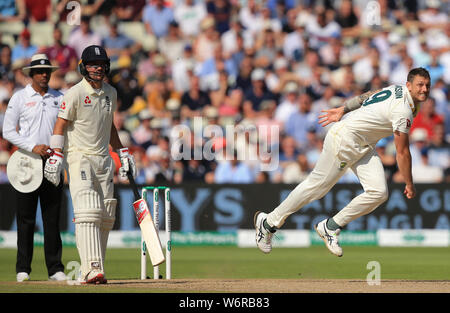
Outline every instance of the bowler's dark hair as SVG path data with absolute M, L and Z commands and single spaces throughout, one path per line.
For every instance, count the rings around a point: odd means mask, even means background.
M 418 75 L 422 77 L 426 78 L 430 80 L 430 75 L 428 71 L 424 68 L 420 67 L 419 68 L 415 68 L 411 70 L 408 74 L 407 79 L 408 82 L 412 83 L 414 79 L 414 77 Z

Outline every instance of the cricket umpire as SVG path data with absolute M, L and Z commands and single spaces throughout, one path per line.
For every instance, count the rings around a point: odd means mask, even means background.
M 102 284 L 106 283 L 104 264 L 109 233 L 114 224 L 117 200 L 114 198 L 113 187 L 114 162 L 109 153 L 109 145 L 118 151 L 121 158 L 122 166 L 119 170 L 120 174 L 126 177 L 128 170 L 135 176 L 136 171 L 132 155 L 128 153 L 128 149 L 122 146 L 116 129 L 113 123 L 113 115 L 117 108 L 117 92 L 114 87 L 103 81 L 105 77 L 109 72 L 110 61 L 104 48 L 95 44 L 84 48 L 79 65 L 79 71 L 84 77 L 80 82 L 69 89 L 64 95 L 50 142 L 50 147 L 55 153 L 47 160 L 44 171 L 44 176 L 54 184 L 58 186 L 63 166 L 67 164 L 70 191 L 74 210 L 74 216 L 76 243 L 81 263 L 79 282 L 90 284 Z
M 16 152 L 20 159 L 16 167 L 12 166 L 14 153 L 10 160 L 11 164 L 8 164 L 8 175 L 16 193 L 17 203 L 17 261 L 16 265 L 17 281 L 21 282 L 30 279 L 34 240 L 34 236 L 38 198 L 41 206 L 43 224 L 45 260 L 50 280 L 65 280 L 64 267 L 61 261 L 62 251 L 62 245 L 59 226 L 62 195 L 62 182 L 55 186 L 46 179 L 42 179 L 43 162 L 40 158 L 44 160 L 50 156 L 48 149 L 51 136 L 61 102 L 63 94 L 49 87 L 50 74 L 59 67 L 52 66 L 45 54 L 37 54 L 31 57 L 31 63 L 22 69 L 25 74 L 30 76 L 32 80 L 31 84 L 13 94 L 8 104 L 4 119 L 3 132 L 3 137 L 20 149 Z M 31 155 L 30 160 L 39 160 L 34 169 L 38 172 L 33 174 L 33 166 L 28 167 L 24 165 L 27 155 Z M 29 188 L 34 178 L 35 188 Z M 29 180 L 23 180 L 27 175 Z

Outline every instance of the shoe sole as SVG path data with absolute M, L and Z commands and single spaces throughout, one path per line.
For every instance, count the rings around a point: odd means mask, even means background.
M 319 225 L 317 224 L 318 225 L 314 225 L 314 228 L 316 232 L 323 241 L 324 241 L 325 245 L 326 246 L 328 251 L 332 254 L 338 257 L 342 257 L 343 255 L 344 254 L 339 255 L 332 252 L 328 247 L 327 240 L 322 236 L 318 230 L 317 226 Z

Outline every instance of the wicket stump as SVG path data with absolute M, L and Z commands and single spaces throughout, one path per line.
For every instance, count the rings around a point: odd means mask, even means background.
M 164 203 L 165 217 L 165 247 L 166 251 L 165 255 L 166 261 L 166 279 L 171 279 L 171 252 L 172 248 L 171 243 L 171 224 L 170 189 L 169 187 L 159 186 L 156 187 L 152 186 L 149 186 L 142 188 L 142 198 L 147 202 L 147 190 L 153 191 L 153 211 L 149 213 L 153 214 L 153 219 L 155 226 L 156 230 L 159 236 L 159 192 L 160 190 L 164 191 L 164 195 L 165 199 Z M 147 275 L 147 266 L 146 249 L 146 245 L 143 239 L 141 239 L 141 280 L 146 279 Z M 154 279 L 159 279 L 160 276 L 159 271 L 159 266 L 154 266 L 153 273 Z

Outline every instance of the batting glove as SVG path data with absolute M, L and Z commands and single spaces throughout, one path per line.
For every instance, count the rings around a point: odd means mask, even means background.
M 136 176 L 136 167 L 134 157 L 129 153 L 129 149 L 127 148 L 121 148 L 123 149 L 119 149 L 119 155 L 122 166 L 119 169 L 119 176 L 122 180 L 126 180 L 128 179 L 127 174 L 130 171 L 134 179 Z
M 58 186 L 60 182 L 61 177 L 62 165 L 64 157 L 65 156 L 61 153 L 53 150 L 51 155 L 47 160 L 45 164 L 44 171 L 44 177 L 49 181 L 56 186 Z

